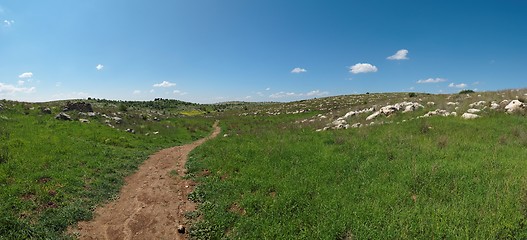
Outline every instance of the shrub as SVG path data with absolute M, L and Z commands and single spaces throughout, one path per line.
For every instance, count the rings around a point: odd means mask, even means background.
M 409 94 L 408 92 L 408 97 L 413 98 L 413 97 L 417 97 L 417 94 L 414 92 L 410 92 Z
M 459 94 L 463 94 L 474 93 L 475 91 L 474 90 L 466 89 L 465 90 L 461 90 L 459 93 Z

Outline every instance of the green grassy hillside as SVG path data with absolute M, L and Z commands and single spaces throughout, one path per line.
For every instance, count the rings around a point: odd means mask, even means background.
M 108 126 L 100 115 L 88 117 L 76 112 L 67 112 L 74 118 L 73 122 L 54 119 L 55 114 L 43 114 L 39 108 L 50 104 L 32 104 L 3 101 L 0 113 L 0 204 L 0 239 L 54 239 L 63 238 L 63 231 L 70 225 L 78 221 L 91 218 L 91 211 L 98 204 L 116 196 L 125 176 L 136 170 L 138 165 L 156 150 L 189 142 L 207 135 L 210 131 L 213 120 L 202 118 L 174 118 L 166 117 L 158 121 L 144 120 L 129 113 L 121 116 L 124 120 L 119 124 L 112 123 L 115 128 Z M 83 123 L 76 120 L 77 116 L 89 118 L 90 123 Z M 132 127 L 138 129 L 135 135 L 122 129 Z M 105 110 L 109 115 L 111 110 L 95 108 L 94 111 Z
M 195 151 L 188 165 L 192 174 L 201 184 L 191 197 L 200 204 L 199 210 L 189 215 L 197 220 L 191 232 L 193 238 L 201 239 L 426 239 L 527 239 L 527 119 L 524 112 L 506 115 L 502 110 L 483 109 L 478 119 L 465 120 L 458 116 L 417 118 L 425 113 L 440 106 L 448 107 L 447 101 L 459 101 L 457 112 L 463 113 L 472 102 L 495 97 L 501 101 L 507 93 L 488 93 L 480 96 L 452 95 L 421 95 L 414 99 L 425 104 L 424 109 L 409 113 L 400 113 L 374 120 L 377 125 L 358 128 L 315 132 L 326 123 L 303 121 L 323 114 L 327 116 L 326 124 L 349 110 L 366 107 L 365 101 L 386 104 L 401 101 L 408 95 L 392 94 L 368 96 L 354 96 L 313 100 L 254 109 L 231 116 L 223 116 L 222 124 L 224 136 L 206 143 Z M 367 115 L 352 116 L 348 120 L 364 121 Z M 434 106 L 426 106 L 433 98 Z M 347 102 L 347 106 L 338 105 Z

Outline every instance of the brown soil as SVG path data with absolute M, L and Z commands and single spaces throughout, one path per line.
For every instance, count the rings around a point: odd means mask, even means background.
M 183 179 L 186 169 L 184 168 L 189 152 L 209 139 L 216 137 L 220 131 L 216 121 L 213 133 L 207 137 L 186 145 L 174 147 L 162 150 L 149 157 L 139 168 L 137 172 L 126 178 L 126 182 L 122 189 L 117 200 L 96 209 L 94 219 L 88 222 L 80 222 L 76 228 L 68 231 L 82 239 L 187 239 L 187 232 L 178 234 L 178 227 L 184 226 L 188 229 L 185 213 L 195 210 L 195 204 L 188 200 L 188 194 L 193 191 L 194 183 L 190 180 Z M 173 171 L 177 172 L 178 177 L 170 173 Z

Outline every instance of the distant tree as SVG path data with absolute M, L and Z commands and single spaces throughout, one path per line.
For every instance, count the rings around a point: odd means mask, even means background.
M 459 94 L 463 94 L 474 93 L 475 91 L 474 90 L 466 89 L 465 90 L 461 90 L 459 93 Z
M 417 97 L 417 94 L 414 92 L 410 92 L 408 95 L 408 97 L 413 98 L 413 97 Z

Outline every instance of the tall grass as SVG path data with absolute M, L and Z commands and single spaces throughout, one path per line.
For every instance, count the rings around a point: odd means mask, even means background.
M 454 239 L 527 238 L 527 168 L 524 138 L 527 122 L 523 116 L 497 114 L 472 121 L 440 117 L 415 120 L 404 123 L 340 131 L 316 132 L 296 127 L 289 117 L 254 117 L 223 119 L 223 128 L 228 137 L 215 139 L 198 148 L 188 164 L 191 174 L 201 183 L 191 197 L 200 203 L 198 213 L 203 217 L 192 227 L 191 235 L 198 239 L 380 239 L 436 238 Z M 202 170 L 212 174 L 203 175 Z

